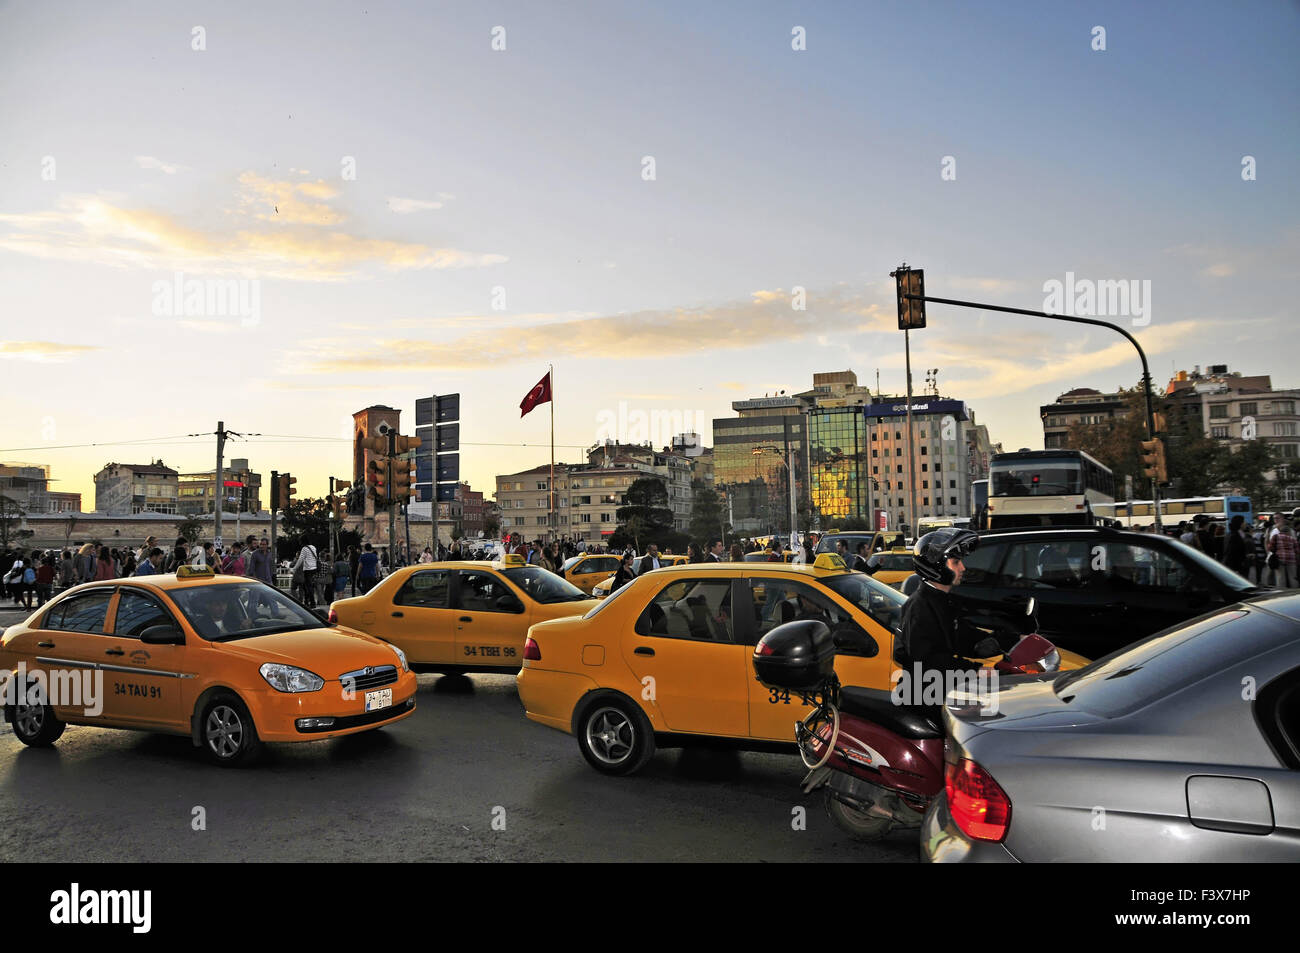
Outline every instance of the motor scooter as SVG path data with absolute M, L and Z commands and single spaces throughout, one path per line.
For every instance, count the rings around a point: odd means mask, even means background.
M 836 644 L 827 626 L 816 620 L 797 620 L 774 628 L 755 646 L 754 667 L 763 685 L 797 693 L 814 710 L 795 726 L 795 739 L 808 772 L 801 785 L 806 794 L 823 788 L 825 808 L 835 823 L 856 839 L 877 841 L 896 829 L 919 828 L 932 799 L 945 789 L 944 734 L 941 696 L 938 704 L 907 704 L 900 693 L 839 684 L 833 665 Z M 967 621 L 988 635 L 974 647 L 978 658 L 1000 656 L 990 668 L 998 674 L 1017 675 L 1058 671 L 1060 655 L 1052 643 L 1037 633 L 1032 598 L 1023 617 L 995 615 L 973 617 Z M 946 693 L 947 702 L 985 707 L 996 700 L 996 676 L 975 679 L 981 691 Z

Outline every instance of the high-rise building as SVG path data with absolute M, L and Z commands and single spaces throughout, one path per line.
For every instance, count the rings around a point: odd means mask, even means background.
M 754 535 L 789 531 L 789 511 L 790 479 L 794 480 L 796 500 L 807 504 L 807 401 L 797 396 L 782 394 L 732 402 L 737 418 L 718 418 L 713 421 L 715 487 L 725 496 L 729 521 L 737 533 Z
M 1073 389 L 1059 396 L 1054 403 L 1040 406 L 1040 415 L 1043 427 L 1045 450 L 1068 447 L 1068 431 L 1074 424 L 1103 425 L 1110 421 L 1128 415 L 1128 404 L 1119 392 L 1105 393 L 1087 387 Z

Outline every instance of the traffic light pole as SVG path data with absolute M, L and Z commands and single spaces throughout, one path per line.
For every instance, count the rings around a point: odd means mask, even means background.
M 394 462 L 396 454 L 396 445 L 397 435 L 395 431 L 390 429 L 387 435 L 388 443 L 387 470 L 387 490 L 390 498 L 388 502 L 389 518 L 388 551 L 388 559 L 390 572 L 396 568 L 395 534 L 395 504 L 392 498 L 395 492 L 394 475 Z
M 270 549 L 272 564 L 272 573 L 273 579 L 275 568 L 278 564 L 276 553 L 276 513 L 280 504 L 279 497 L 279 476 L 278 471 L 271 471 L 271 501 Z
M 1153 406 L 1151 379 L 1146 355 L 1137 340 L 1125 329 L 1115 324 L 1097 319 L 1053 314 L 1045 312 L 928 296 L 905 294 L 905 298 L 927 302 L 1028 316 L 1108 328 L 1121 334 L 1135 347 L 1141 359 L 1148 434 L 1151 440 L 1157 439 Z M 1153 477 L 1152 490 L 1154 524 L 1157 532 L 1162 531 L 1162 517 L 1158 482 Z M 910 408 L 910 376 L 909 372 L 909 412 Z

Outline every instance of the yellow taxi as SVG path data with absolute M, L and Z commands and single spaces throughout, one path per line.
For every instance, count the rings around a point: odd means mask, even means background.
M 374 636 L 403 650 L 414 670 L 444 672 L 517 670 L 520 664 L 524 642 L 529 626 L 537 622 L 587 613 L 598 602 L 553 572 L 526 564 L 522 556 L 510 554 L 495 562 L 457 561 L 413 565 L 395 570 L 365 595 L 332 602 L 328 620 Z
M 616 554 L 580 554 L 567 560 L 561 565 L 559 574 L 573 585 L 587 594 L 591 594 L 596 585 L 610 578 L 617 570 L 621 557 Z
M 415 710 L 416 679 L 400 650 L 361 633 L 331 625 L 280 591 L 250 578 L 214 574 L 211 569 L 182 567 L 176 572 L 86 583 L 64 592 L 19 625 L 8 627 L 0 641 L 0 677 L 4 677 L 5 717 L 22 743 L 37 747 L 53 745 L 68 724 L 132 729 L 189 735 L 211 761 L 227 767 L 253 761 L 263 743 L 312 741 L 365 731 L 406 718 Z
M 848 571 L 837 555 L 823 554 L 812 566 L 780 563 L 704 563 L 651 571 L 630 581 L 583 616 L 533 625 L 525 642 L 523 667 L 516 682 L 528 719 L 576 735 L 582 755 L 598 772 L 628 775 L 646 764 L 658 743 L 717 737 L 753 747 L 793 743 L 793 725 L 811 711 L 795 696 L 759 683 L 751 661 L 755 644 L 775 626 L 799 618 L 815 618 L 828 623 L 837 644 L 836 671 L 842 684 L 891 690 L 894 640 L 906 599 L 899 592 L 862 573 Z M 1061 650 L 1061 668 L 1079 667 L 1087 661 Z
M 871 558 L 878 561 L 880 568 L 873 574 L 873 578 L 893 588 L 901 590 L 902 582 L 914 573 L 913 557 L 911 549 L 904 547 L 896 547 L 888 551 L 874 554 Z

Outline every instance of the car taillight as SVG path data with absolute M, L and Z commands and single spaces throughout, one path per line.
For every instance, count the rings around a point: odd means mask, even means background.
M 526 660 L 532 660 L 536 661 L 542 658 L 539 646 L 532 637 L 527 637 L 525 643 L 523 657 Z
M 945 785 L 949 810 L 954 821 L 966 836 L 979 840 L 998 842 L 1004 839 L 1009 829 L 1011 814 L 1011 802 L 1005 793 L 988 772 L 975 762 L 962 758 L 958 763 L 945 764 Z
M 771 645 L 761 640 L 756 646 L 754 654 L 760 656 L 765 656 L 774 654 L 774 650 Z
M 337 613 L 332 606 L 329 610 L 327 619 L 328 623 L 333 624 L 338 624 L 338 618 Z

